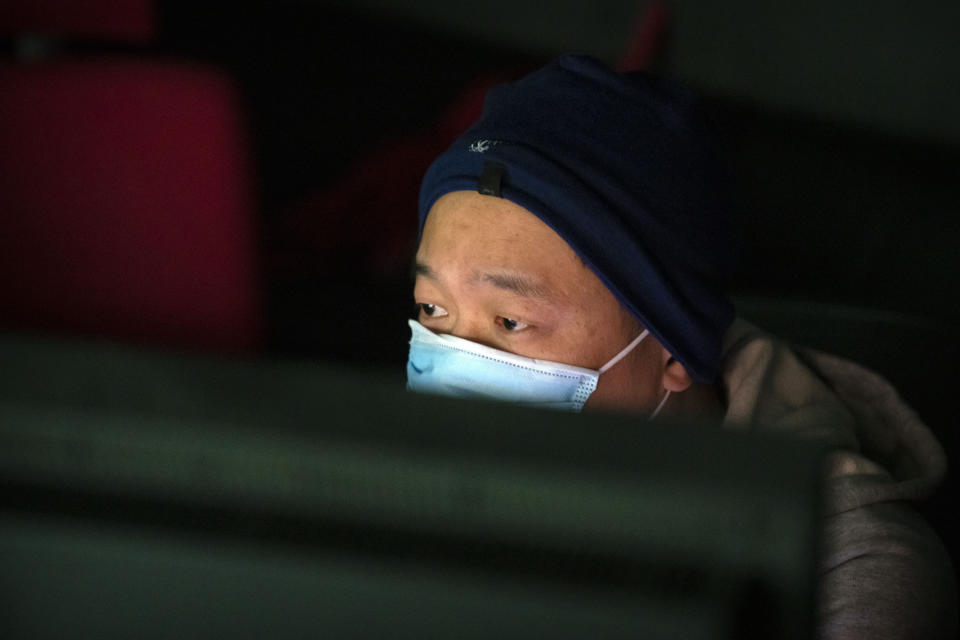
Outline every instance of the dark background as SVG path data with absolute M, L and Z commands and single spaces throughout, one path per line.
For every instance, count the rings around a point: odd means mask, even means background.
M 958 38 L 952 37 L 960 16 L 955 3 L 922 3 L 924 7 L 873 4 L 869 11 L 854 8 L 854 3 L 824 3 L 775 10 L 765 3 L 741 0 L 720 10 L 708 2 L 673 2 L 667 34 L 655 70 L 687 81 L 703 93 L 730 161 L 737 195 L 740 263 L 731 289 L 741 293 L 799 297 L 953 320 L 960 316 L 957 292 L 960 184 L 960 126 L 951 115 L 960 109 Z M 529 67 L 565 50 L 587 51 L 612 61 L 624 50 L 643 2 L 560 3 L 543 12 L 537 3 L 497 2 L 478 5 L 420 2 L 188 2 L 169 0 L 161 3 L 160 51 L 221 66 L 235 79 L 245 97 L 253 130 L 266 254 L 298 254 L 297 269 L 272 271 L 270 305 L 273 347 L 288 352 L 394 362 L 403 359 L 404 327 L 394 332 L 376 319 L 409 308 L 405 265 L 371 267 L 363 254 L 310 256 L 312 248 L 286 226 L 291 209 L 333 187 L 370 154 L 404 136 L 427 130 L 470 82 L 483 74 Z M 415 219 L 415 201 L 395 202 L 395 216 Z M 341 328 L 369 326 L 359 344 Z
M 939 435 L 956 467 L 957 431 L 953 380 L 960 349 L 956 331 L 960 314 L 960 129 L 960 3 L 823 1 L 802 4 L 748 0 L 720 3 L 688 0 L 669 3 L 668 25 L 652 70 L 683 80 L 701 93 L 729 161 L 736 205 L 739 262 L 731 286 L 741 314 L 785 338 L 860 361 L 885 375 Z M 290 225 L 291 213 L 311 201 L 308 216 L 322 219 L 324 199 L 344 178 L 362 173 L 366 159 L 415 135 L 424 135 L 477 77 L 528 69 L 566 51 L 590 52 L 612 63 L 624 53 L 648 3 L 617 1 L 551 3 L 500 1 L 478 4 L 411 1 L 194 3 L 171 0 L 162 3 L 160 48 L 169 54 L 205 61 L 229 72 L 247 100 L 258 168 L 264 248 L 267 258 L 270 347 L 276 353 L 379 365 L 402 376 L 412 299 L 407 263 L 413 248 L 416 184 L 390 205 L 399 233 L 409 235 L 407 254 L 379 263 L 362 243 L 321 250 Z M 949 487 L 929 510 L 943 534 L 957 535 Z
M 510 79 L 566 51 L 587 52 L 617 65 L 643 34 L 656 45 L 645 67 L 686 82 L 701 94 L 727 158 L 733 187 L 739 261 L 730 286 L 741 314 L 787 339 L 855 359 L 885 374 L 951 447 L 956 438 L 953 379 L 958 357 L 960 218 L 960 73 L 960 3 L 924 1 L 914 3 L 819 0 L 801 5 L 750 0 L 716 3 L 705 0 L 556 2 L 490 0 L 480 5 L 423 0 L 322 0 L 157 1 L 152 32 L 142 39 L 42 30 L 49 20 L 84 17 L 84 9 L 63 0 L 45 0 L 39 15 L 40 40 L 0 24 L 5 70 L 23 78 L 61 62 L 118 59 L 133 65 L 170 62 L 174 70 L 202 69 L 236 88 L 250 143 L 259 284 L 241 284 L 262 291 L 262 304 L 250 314 L 264 319 L 265 341 L 253 335 L 262 355 L 347 362 L 383 368 L 402 381 L 412 300 L 409 264 L 414 248 L 418 183 L 427 165 L 466 125 L 449 123 L 494 80 Z M 8 322 L 21 306 L 13 295 L 0 315 L 0 325 L 10 328 L 69 327 L 70 303 L 39 313 L 46 325 Z M 146 199 L 123 205 L 108 177 L 90 218 L 111 207 L 122 222 Z M 64 217 L 36 232 L 62 241 L 74 215 L 69 194 L 53 213 Z M 113 320 L 133 335 L 150 311 L 112 308 Z M 50 265 L 27 250 L 27 278 L 52 276 Z M 160 206 L 154 234 L 175 234 L 177 222 Z M 92 137 L 105 138 L 109 123 L 99 115 L 82 122 Z M 95 312 L 86 333 L 117 339 Z M 648 31 L 651 6 L 665 9 L 664 29 Z M 17 183 L 8 188 L 26 201 L 44 188 Z M 134 283 L 117 266 L 110 274 L 121 288 L 152 286 Z M 114 11 L 134 4 L 101 0 L 85 10 Z M 38 143 L 8 125 L 3 134 L 33 149 Z M 200 266 L 166 288 L 192 289 Z M 20 255 L 16 230 L 7 237 L 3 256 Z M 79 105 L 56 104 L 62 118 L 84 113 Z M 13 151 L 6 154 L 10 171 L 28 166 Z M 47 289 L 13 284 L 27 299 Z M 47 140 L 46 157 L 61 158 L 65 151 Z M 15 227 L 31 215 L 4 210 Z M 137 253 L 123 238 L 110 251 Z M 174 312 L 198 316 L 194 300 Z M 125 153 L 152 153 L 133 140 Z M 79 258 L 67 271 L 82 271 L 89 263 Z M 203 210 L 177 213 L 202 221 Z M 31 112 L 15 95 L 7 104 Z M 188 255 L 214 253 L 204 244 Z M 109 139 L 96 152 L 111 156 Z M 68 166 L 62 182 L 77 182 Z M 183 130 L 174 112 L 168 126 Z M 194 138 L 180 137 L 191 152 Z
M 960 2 L 830 0 L 805 2 L 679 0 L 670 3 L 668 26 L 652 69 L 690 84 L 702 95 L 728 159 L 736 205 L 739 263 L 730 286 L 742 314 L 794 342 L 826 350 L 866 363 L 889 378 L 944 442 L 956 466 L 955 372 L 960 354 L 960 215 Z M 438 135 L 437 123 L 478 79 L 511 76 L 567 51 L 587 52 L 616 63 L 630 43 L 647 2 L 495 0 L 470 4 L 436 0 L 242 0 L 238 2 L 161 0 L 155 37 L 149 44 L 81 42 L 76 49 L 200 64 L 222 73 L 238 88 L 252 143 L 268 356 L 382 367 L 402 384 L 412 300 L 409 261 L 413 250 L 420 157 L 383 154 Z M 407 186 L 369 206 L 327 207 L 347 184 L 395 184 Z M 951 502 L 957 486 L 953 479 L 929 512 L 942 535 L 956 539 L 958 528 Z

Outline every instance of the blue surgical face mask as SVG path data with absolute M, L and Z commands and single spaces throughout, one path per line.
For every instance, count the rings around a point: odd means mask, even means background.
M 647 329 L 602 367 L 598 370 L 520 356 L 446 334 L 436 334 L 414 320 L 409 320 L 412 333 L 407 369 L 407 389 L 419 392 L 469 398 L 495 399 L 527 406 L 579 411 L 596 387 L 601 374 L 608 370 L 635 348 L 648 334 Z M 667 391 L 651 418 L 659 412 L 670 392 Z

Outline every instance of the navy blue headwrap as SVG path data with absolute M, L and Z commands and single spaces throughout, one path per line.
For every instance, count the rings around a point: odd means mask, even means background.
M 719 369 L 722 336 L 733 320 L 733 309 L 722 288 L 733 263 L 729 212 L 721 166 L 712 146 L 711 136 L 690 92 L 672 83 L 643 73 L 617 74 L 595 59 L 584 56 L 565 56 L 517 82 L 499 85 L 488 92 L 482 117 L 429 167 L 422 184 L 419 204 L 420 232 L 431 206 L 445 193 L 469 189 L 508 199 L 536 215 L 563 238 L 618 299 L 699 382 L 714 381 Z

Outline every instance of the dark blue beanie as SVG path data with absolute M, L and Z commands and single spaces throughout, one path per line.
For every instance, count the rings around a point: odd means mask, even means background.
M 722 336 L 733 320 L 733 309 L 722 288 L 732 266 L 733 241 L 722 166 L 715 153 L 710 134 L 690 92 L 672 83 L 643 73 L 618 74 L 590 56 L 565 56 L 517 82 L 496 86 L 487 94 L 482 117 L 430 166 L 422 182 L 419 205 L 420 233 L 430 208 L 443 194 L 460 190 L 474 190 L 508 199 L 536 215 L 562 237 L 620 301 L 700 383 L 714 380 L 719 370 Z

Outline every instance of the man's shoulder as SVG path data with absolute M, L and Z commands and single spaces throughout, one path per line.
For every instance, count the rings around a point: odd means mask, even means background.
M 956 591 L 950 560 L 939 538 L 921 517 L 904 502 L 887 502 L 863 506 L 826 517 L 820 566 L 821 576 L 818 599 L 819 636 L 825 638 L 867 637 L 874 638 L 953 638 L 957 628 Z

